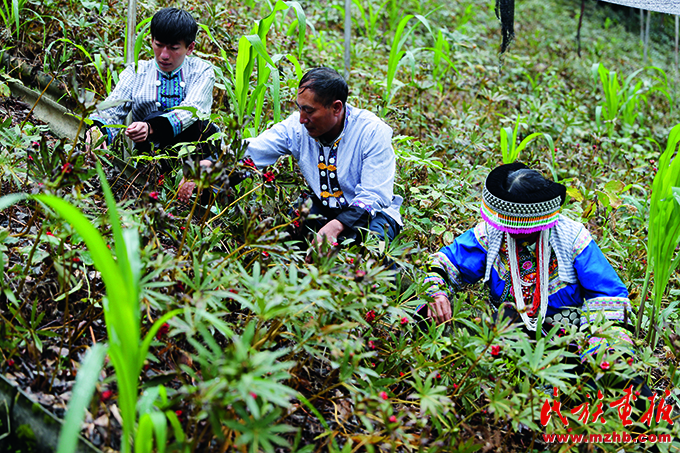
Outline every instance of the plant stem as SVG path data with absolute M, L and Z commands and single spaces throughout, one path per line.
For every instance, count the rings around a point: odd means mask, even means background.
M 635 337 L 639 337 L 642 321 L 644 313 L 645 304 L 647 297 L 647 293 L 650 281 L 651 273 L 651 264 L 648 262 L 645 279 L 642 290 L 640 294 L 641 299 L 640 306 L 638 313 L 638 318 L 635 333 Z

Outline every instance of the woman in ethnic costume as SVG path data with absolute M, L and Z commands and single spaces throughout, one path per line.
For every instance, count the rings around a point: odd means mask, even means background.
M 612 338 L 632 348 L 632 342 L 624 325 L 630 313 L 630 304 L 626 288 L 589 233 L 580 223 L 570 220 L 559 213 L 566 196 L 566 187 L 546 179 L 538 172 L 520 162 L 500 166 L 490 172 L 486 180 L 482 196 L 481 215 L 484 220 L 433 255 L 425 281 L 430 285 L 427 293 L 434 299 L 427 308 L 427 316 L 439 323 L 448 321 L 451 317 L 451 304 L 446 293 L 481 280 L 489 287 L 491 301 L 500 313 L 522 323 L 527 330 L 536 331 L 539 315 L 543 320 L 543 331 L 547 333 L 553 325 L 574 324 L 578 325 L 594 321 L 601 312 L 606 320 L 617 322 L 610 333 Z M 582 360 L 588 353 L 595 353 L 604 339 L 591 337 L 589 349 L 580 352 Z

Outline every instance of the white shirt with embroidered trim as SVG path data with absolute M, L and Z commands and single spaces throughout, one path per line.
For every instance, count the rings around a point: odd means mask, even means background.
M 345 124 L 337 151 L 336 173 L 342 195 L 350 206 L 359 206 L 367 211 L 373 216 L 378 212 L 383 212 L 402 225 L 399 209 L 403 200 L 401 196 L 394 194 L 394 179 L 396 168 L 396 157 L 391 143 L 392 135 L 392 128 L 371 112 L 346 104 Z M 259 168 L 274 164 L 278 158 L 284 155 L 293 155 L 298 162 L 300 168 L 307 182 L 317 197 L 321 199 L 321 185 L 327 183 L 320 181 L 319 162 L 319 143 L 309 135 L 299 120 L 299 113 L 295 112 L 286 119 L 267 130 L 257 137 L 247 139 L 249 143 L 247 153 Z M 330 202 L 337 207 L 337 200 L 330 198 Z M 323 149 L 328 159 L 327 150 Z

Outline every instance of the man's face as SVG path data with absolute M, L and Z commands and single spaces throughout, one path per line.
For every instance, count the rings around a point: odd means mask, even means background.
M 195 43 L 193 42 L 188 46 L 182 41 L 171 44 L 164 43 L 153 38 L 151 42 L 154 53 L 155 59 L 160 69 L 169 73 L 173 71 L 181 66 L 186 56 L 191 54 L 194 48 Z
M 344 116 L 344 110 L 342 101 L 338 100 L 334 101 L 329 107 L 325 107 L 322 103 L 316 101 L 314 92 L 309 89 L 298 90 L 297 101 L 296 103 L 300 114 L 300 123 L 304 125 L 309 135 L 313 138 L 324 138 L 333 139 L 337 137 L 342 130 L 342 123 Z

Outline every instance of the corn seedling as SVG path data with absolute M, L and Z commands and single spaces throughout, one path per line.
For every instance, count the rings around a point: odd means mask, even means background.
M 359 0 L 353 0 L 353 4 L 358 8 L 364 28 L 366 38 L 376 46 L 378 41 L 376 37 L 378 30 L 378 20 L 382 11 L 390 0 L 385 0 L 380 4 L 375 7 L 371 1 L 364 2 Z M 358 19 L 351 18 L 357 27 L 361 26 Z
M 521 117 L 519 115 L 514 127 L 505 127 L 500 130 L 500 144 L 504 164 L 512 163 L 517 160 L 520 152 L 526 148 L 532 141 L 541 136 L 545 138 L 552 152 L 552 169 L 553 176 L 556 180 L 556 176 L 554 168 L 554 161 L 555 157 L 554 152 L 554 144 L 552 138 L 549 134 L 537 132 L 533 133 L 526 137 L 517 146 L 517 142 L 519 127 L 521 123 Z
M 116 257 L 115 260 L 103 237 L 78 208 L 58 197 L 51 195 L 37 195 L 30 197 L 41 202 L 56 212 L 59 216 L 68 221 L 83 239 L 106 286 L 106 296 L 103 303 L 107 331 L 109 338 L 109 354 L 116 373 L 119 392 L 119 403 L 123 420 L 123 434 L 121 442 L 121 451 L 125 453 L 130 452 L 136 421 L 136 409 L 139 377 L 151 342 L 161 325 L 177 313 L 177 311 L 169 312 L 156 321 L 142 341 L 141 334 L 139 295 L 139 283 L 142 269 L 139 254 L 139 243 L 137 231 L 129 229 L 122 230 L 116 204 L 101 167 L 97 168 L 106 200 L 115 243 Z M 13 194 L 0 199 L 0 210 L 27 197 L 22 194 Z
M 385 89 L 383 92 L 383 97 L 384 105 L 382 111 L 383 116 L 386 114 L 387 108 L 391 102 L 396 91 L 401 85 L 396 79 L 396 74 L 402 63 L 402 59 L 406 55 L 407 51 L 403 50 L 405 42 L 418 25 L 422 22 L 431 34 L 432 31 L 429 23 L 425 16 L 419 15 L 413 15 L 409 14 L 402 18 L 398 25 L 393 41 L 389 56 L 387 76 L 385 82 Z M 406 27 L 409 21 L 415 17 L 419 22 L 412 26 L 405 32 Z M 395 89 L 395 82 L 397 82 Z
M 667 77 L 662 69 L 655 67 L 643 68 L 633 72 L 620 84 L 616 72 L 608 70 L 599 62 L 591 67 L 592 74 L 595 79 L 599 78 L 604 96 L 602 105 L 596 107 L 596 123 L 599 130 L 602 126 L 602 122 L 606 123 L 609 137 L 613 135 L 616 122 L 620 120 L 625 126 L 632 127 L 641 115 L 639 108 L 640 104 L 647 101 L 646 94 L 657 91 L 662 93 L 671 102 L 671 98 L 667 88 Z M 634 84 L 633 81 L 644 69 L 648 69 L 660 72 L 663 79 L 657 78 L 657 83 L 650 88 L 641 80 Z
M 444 85 L 441 81 L 448 68 L 455 67 L 448 57 L 451 51 L 450 46 L 441 29 L 437 32 L 437 37 L 433 51 L 433 58 L 432 77 L 442 94 L 444 90 Z
M 136 27 L 136 38 L 134 48 L 134 58 L 135 70 L 137 70 L 140 55 L 143 44 L 147 37 L 150 33 L 149 25 L 152 18 L 150 17 L 140 22 Z M 126 42 L 124 49 L 128 50 L 127 49 L 127 44 Z M 127 56 L 125 56 L 125 61 L 127 61 Z
M 639 334 L 643 316 L 647 290 L 652 272 L 654 273 L 654 285 L 652 293 L 653 306 L 650 321 L 650 327 L 648 333 L 649 344 L 654 344 L 656 323 L 656 316 L 660 313 L 662 299 L 670 277 L 680 262 L 680 255 L 676 255 L 676 248 L 680 239 L 680 160 L 676 154 L 676 149 L 680 140 L 680 124 L 674 127 L 670 132 L 666 149 L 659 159 L 658 171 L 653 181 L 650 207 L 648 232 L 648 263 L 645 281 L 641 295 L 641 301 L 635 333 Z
M 78 437 L 87 406 L 93 395 L 100 372 L 103 365 L 106 352 L 106 347 L 101 344 L 94 344 L 92 348 L 88 351 L 78 372 L 75 385 L 74 385 L 71 398 L 60 434 L 57 449 L 57 453 L 72 453 L 76 451 L 78 446 Z
M 251 35 L 243 36 L 239 39 L 238 53 L 235 67 L 233 100 L 237 107 L 238 118 L 241 123 L 246 114 L 253 113 L 254 119 L 254 126 L 246 131 L 252 137 L 259 132 L 264 104 L 264 98 L 268 80 L 272 76 L 272 82 L 270 87 L 273 107 L 274 122 L 279 122 L 281 117 L 280 98 L 280 77 L 277 64 L 286 55 L 276 54 L 270 57 L 266 48 L 266 38 L 278 12 L 293 8 L 297 16 L 296 24 L 299 32 L 298 53 L 300 53 L 303 45 L 306 28 L 306 22 L 303 10 L 298 2 L 284 2 L 279 0 L 270 14 L 258 22 Z M 258 70 L 257 77 L 257 83 L 249 98 L 250 86 L 250 77 L 257 61 Z M 293 62 L 300 77 L 302 72 L 298 59 L 289 55 L 288 59 Z

